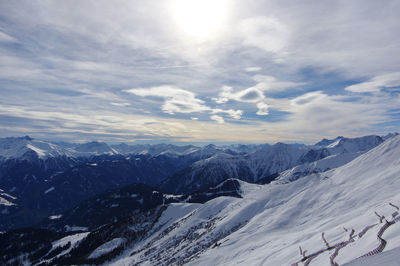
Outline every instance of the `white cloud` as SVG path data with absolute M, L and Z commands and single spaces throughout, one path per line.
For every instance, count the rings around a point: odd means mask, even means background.
M 394 108 L 398 105 L 399 97 L 393 97 L 390 95 L 368 96 L 362 97 L 356 101 L 349 96 L 335 95 L 329 95 L 321 91 L 316 91 L 301 95 L 292 99 L 282 99 L 273 103 L 270 107 L 282 111 L 289 113 L 283 121 L 274 124 L 273 128 L 279 128 L 279 130 L 287 130 L 283 134 L 290 132 L 294 135 L 297 134 L 301 138 L 311 138 L 316 135 L 329 136 L 340 135 L 340 132 L 346 132 L 347 135 L 360 135 L 372 130 L 374 125 L 390 120 L 387 111 Z
M 222 90 L 217 98 L 213 98 L 213 100 L 217 103 L 225 103 L 229 101 L 229 100 L 233 100 L 241 102 L 256 102 L 263 99 L 264 97 L 262 92 L 256 88 L 252 87 L 238 92 L 233 92 L 233 88 L 228 86 L 224 86 L 220 89 Z
M 314 92 L 310 92 L 302 95 L 295 98 L 290 101 L 292 106 L 304 106 L 308 104 L 312 104 L 319 100 L 323 100 L 322 99 L 327 97 L 328 96 L 321 91 L 316 91 Z
M 169 114 L 180 113 L 190 113 L 208 111 L 211 109 L 205 105 L 203 100 L 198 99 L 194 93 L 174 86 L 168 85 L 153 87 L 149 88 L 145 88 L 131 89 L 125 91 L 142 97 L 159 97 L 165 99 L 165 101 L 161 108 L 164 112 Z
M 215 121 L 220 124 L 223 124 L 225 122 L 223 118 L 223 117 L 217 115 L 214 115 L 210 116 L 210 119 Z
M 1 31 L 0 32 L 0 42 L 18 42 L 16 41 L 18 40 L 13 37 Z
M 213 109 L 211 113 L 224 113 L 231 117 L 231 118 L 239 120 L 239 118 L 240 120 L 243 113 L 243 111 L 241 110 L 235 110 L 231 109 L 227 110 L 219 109 Z
M 287 89 L 304 85 L 304 83 L 285 81 L 278 81 L 275 77 L 266 75 L 256 75 L 252 78 L 258 83 L 254 86 L 238 92 L 233 92 L 233 88 L 229 86 L 224 86 L 220 89 L 222 90 L 217 97 L 212 99 L 217 103 L 225 103 L 230 100 L 234 100 L 240 102 L 259 102 L 264 99 L 264 92 L 275 92 L 287 90 Z
M 239 24 L 239 31 L 243 39 L 243 44 L 245 45 L 254 46 L 269 52 L 278 52 L 285 48 L 289 35 L 289 32 L 286 26 L 276 18 L 270 17 L 261 16 L 259 17 L 255 17 L 249 18 L 242 20 Z
M 258 83 L 253 87 L 266 92 L 277 92 L 287 90 L 287 89 L 304 85 L 304 83 L 295 82 L 287 81 L 281 81 L 276 79 L 275 77 L 267 75 L 256 75 L 252 78 Z
M 233 92 L 233 88 L 229 86 L 223 86 L 217 98 L 212 98 L 215 102 L 221 104 L 226 103 L 230 100 L 238 101 L 239 102 L 256 103 L 256 107 L 258 108 L 257 115 L 269 115 L 269 106 L 266 99 L 265 100 L 264 92 L 274 92 L 286 90 L 286 89 L 299 86 L 305 83 L 301 83 L 286 81 L 278 81 L 275 77 L 271 76 L 261 75 L 256 75 L 252 78 L 258 83 L 254 86 L 237 92 Z
M 258 110 L 256 114 L 259 115 L 268 115 L 269 113 L 268 108 L 268 104 L 267 104 L 263 102 L 259 102 L 258 104 L 257 102 L 257 106 Z
M 110 102 L 111 105 L 122 107 L 130 106 L 131 104 L 130 103 L 122 102 Z
M 164 103 L 161 107 L 162 111 L 169 114 L 182 113 L 190 113 L 203 112 L 207 111 L 213 114 L 225 114 L 234 119 L 240 119 L 243 113 L 243 110 L 236 110 L 230 109 L 226 110 L 217 108 L 215 109 L 207 106 L 203 100 L 196 98 L 195 94 L 189 91 L 173 86 L 167 85 L 155 87 L 132 89 L 126 90 L 126 92 L 140 96 L 145 97 L 153 96 L 154 97 L 159 97 L 164 99 Z
M 243 70 L 245 70 L 245 72 L 257 72 L 261 70 L 263 68 L 259 67 L 247 67 Z
M 385 87 L 400 87 L 400 72 L 395 72 L 393 73 L 389 73 L 377 76 L 373 78 L 368 81 L 352 85 L 345 88 L 345 90 L 353 92 L 357 92 L 361 93 L 366 92 L 377 92 L 381 90 Z

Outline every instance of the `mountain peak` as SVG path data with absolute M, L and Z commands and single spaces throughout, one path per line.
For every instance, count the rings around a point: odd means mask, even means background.
M 313 145 L 316 146 L 327 146 L 339 140 L 345 139 L 344 138 L 343 136 L 339 136 L 334 139 L 328 139 L 324 138 L 320 141 Z

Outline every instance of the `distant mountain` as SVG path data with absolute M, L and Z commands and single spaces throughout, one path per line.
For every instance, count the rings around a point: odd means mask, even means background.
M 229 178 L 236 178 L 245 181 L 255 183 L 268 183 L 279 177 L 282 172 L 281 182 L 284 180 L 294 180 L 300 177 L 315 172 L 322 172 L 342 165 L 346 163 L 383 142 L 382 138 L 378 136 L 367 136 L 358 138 L 349 138 L 339 137 L 334 140 L 322 140 L 318 145 L 308 146 L 293 144 L 278 143 L 273 145 L 265 145 L 249 154 L 241 154 L 231 155 L 223 152 L 218 153 L 211 157 L 197 162 L 185 169 L 174 174 L 159 184 L 160 189 L 173 193 L 189 193 Z
M 326 171 L 345 164 L 387 139 L 394 138 L 396 134 L 383 137 L 373 136 L 350 138 L 339 137 L 334 140 L 310 146 L 295 144 L 230 145 L 221 147 L 214 145 L 199 147 L 190 145 L 180 146 L 167 144 L 143 145 L 110 145 L 100 142 L 92 142 L 81 144 L 52 143 L 27 137 L 0 139 L 0 188 L 5 194 L 0 196 L 0 230 L 7 230 L 24 226 L 30 226 L 47 217 L 60 214 L 93 196 L 112 189 L 117 189 L 127 185 L 141 183 L 156 187 L 165 193 L 174 194 L 191 194 L 201 191 L 230 178 L 238 179 L 253 183 L 266 184 L 272 181 L 280 183 L 291 182 L 308 174 Z
M 338 136 L 337 138 L 333 139 L 330 140 L 325 138 L 315 144 L 315 146 L 320 146 L 324 147 L 329 145 L 335 142 L 344 138 L 343 136 Z
M 6 159 L 14 158 L 15 159 L 30 159 L 35 158 L 46 159 L 50 157 L 57 157 L 62 156 L 71 157 L 74 151 L 48 142 L 33 139 L 28 136 L 24 137 L 18 137 L 0 138 L 0 156 Z

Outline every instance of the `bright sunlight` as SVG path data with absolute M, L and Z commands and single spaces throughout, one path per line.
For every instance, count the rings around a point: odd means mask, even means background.
M 172 14 L 179 28 L 184 34 L 201 41 L 207 40 L 212 38 L 219 37 L 218 34 L 221 33 L 225 26 L 227 21 L 228 5 L 227 0 L 171 0 L 171 8 Z

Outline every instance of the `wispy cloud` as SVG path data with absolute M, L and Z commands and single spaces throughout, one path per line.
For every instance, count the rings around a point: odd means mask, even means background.
M 283 23 L 271 16 L 271 17 L 260 16 L 244 19 L 239 24 L 239 31 L 243 39 L 243 44 L 257 47 L 264 50 L 268 52 L 278 52 L 284 49 L 287 43 L 289 36 L 289 30 Z
M 234 119 L 240 119 L 243 112 L 240 110 L 235 110 L 231 109 L 227 110 L 216 108 L 212 108 L 206 105 L 204 100 L 198 99 L 194 93 L 174 86 L 168 85 L 163 85 L 165 86 L 160 86 L 148 88 L 141 88 L 125 90 L 126 92 L 137 95 L 143 97 L 155 97 L 162 98 L 164 101 L 161 107 L 162 111 L 168 114 L 172 115 L 176 113 L 186 113 L 188 114 L 193 113 L 210 112 L 214 114 L 221 113 L 227 114 L 229 116 Z M 218 121 L 222 121 L 211 118 L 213 120 Z M 217 117 L 216 115 L 211 117 Z
M 353 92 L 357 92 L 361 93 L 366 92 L 376 92 L 380 91 L 384 88 L 389 88 L 400 87 L 400 72 L 396 72 L 394 73 L 389 73 L 377 76 L 365 82 L 359 83 L 346 87 L 345 90 Z
M 388 130 L 381 125 L 391 124 L 390 130 L 400 131 L 400 123 L 398 115 L 400 78 L 400 51 L 399 18 L 400 6 L 397 0 L 389 0 L 384 4 L 371 0 L 336 2 L 307 1 L 299 3 L 291 1 L 229 1 L 229 7 L 220 9 L 227 12 L 218 28 L 218 34 L 193 39 L 177 25 L 169 1 L 104 1 L 23 1 L 1 1 L 0 6 L 0 135 L 31 134 L 42 137 L 65 138 L 69 135 L 76 139 L 104 138 L 110 140 L 139 138 L 196 141 L 228 140 L 253 142 L 288 140 L 310 141 L 325 136 L 384 133 Z
M 245 70 L 244 68 L 245 72 L 257 72 L 261 70 L 263 68 L 259 67 L 255 66 L 256 67 L 246 67 Z
M 18 40 L 13 37 L 1 31 L 0 32 L 0 42 L 5 42 L 5 43 L 9 42 L 13 43 L 11 42 L 18 42 L 16 41 Z
M 203 112 L 211 109 L 205 105 L 203 100 L 196 98 L 195 94 L 189 91 L 174 86 L 166 85 L 163 86 L 154 87 L 148 88 L 144 88 L 132 89 L 126 90 L 126 92 L 140 96 L 145 97 L 157 97 L 162 98 L 165 100 L 161 108 L 164 112 L 169 114 L 180 113 L 186 113 Z

